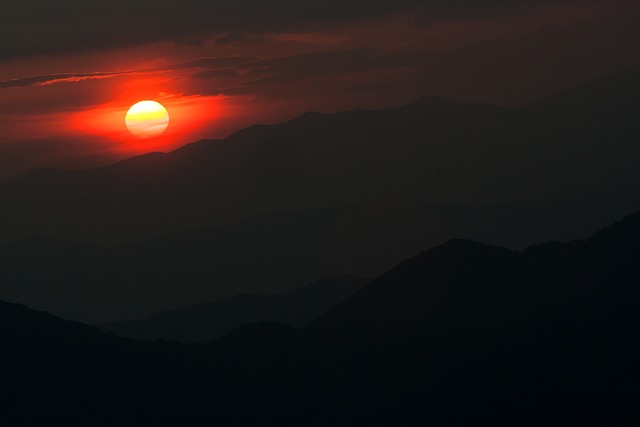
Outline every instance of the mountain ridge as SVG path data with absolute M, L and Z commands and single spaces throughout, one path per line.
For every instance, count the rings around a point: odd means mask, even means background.
M 139 318 L 154 312 L 247 292 L 265 294 L 286 292 L 324 276 L 340 273 L 373 278 L 415 253 L 457 237 L 520 249 L 532 243 L 581 238 L 640 206 L 640 159 L 635 136 L 640 134 L 640 87 L 638 74 L 610 77 L 577 90 L 583 95 L 563 94 L 553 108 L 507 109 L 427 99 L 426 106 L 406 106 L 393 109 L 307 115 L 279 125 L 256 126 L 238 132 L 223 141 L 202 141 L 167 154 L 152 154 L 100 169 L 66 172 L 40 172 L 0 185 L 0 297 L 90 323 Z M 600 103 L 603 86 L 605 95 L 625 102 Z
M 298 328 L 302 328 L 333 306 L 341 302 L 363 286 L 368 280 L 349 276 L 329 276 L 288 293 L 272 295 L 243 294 L 218 300 L 185 307 L 175 310 L 155 313 L 146 318 L 133 321 L 101 324 L 96 325 L 101 330 L 132 338 L 147 340 L 163 339 L 168 341 L 185 342 L 208 342 L 220 338 L 233 330 L 246 324 L 271 321 L 286 324 Z
M 35 425 L 44 421 L 83 425 L 139 425 L 141 418 L 157 425 L 253 425 L 266 420 L 284 426 L 302 425 L 308 419 L 314 425 L 408 425 L 463 425 L 481 419 L 495 425 L 580 424 L 598 419 L 625 425 L 636 415 L 637 343 L 640 266 L 640 211 L 582 241 L 536 245 L 521 253 L 460 238 L 418 254 L 378 277 L 317 323 L 301 331 L 279 323 L 254 323 L 239 328 L 210 344 L 185 345 L 160 341 L 152 343 L 126 339 L 21 306 L 0 301 L 0 353 L 7 362 L 0 388 L 5 418 L 13 424 Z M 426 305 L 398 306 L 397 302 L 416 299 L 416 285 L 439 290 L 441 298 Z M 375 323 L 356 303 L 365 296 L 375 301 Z M 335 313 L 346 309 L 352 312 L 334 327 Z M 398 311 L 410 311 L 398 319 Z
M 640 298 L 640 293 L 634 285 L 640 278 L 637 263 L 640 259 L 640 212 L 636 212 L 613 224 L 592 234 L 589 238 L 565 243 L 555 242 L 533 245 L 520 252 L 511 251 L 501 247 L 460 239 L 455 239 L 416 255 L 375 279 L 343 303 L 338 305 L 311 324 L 310 328 L 326 331 L 339 331 L 352 324 L 357 332 L 366 329 L 396 329 L 418 324 L 428 327 L 429 321 L 442 315 L 447 319 L 466 319 L 471 324 L 488 320 L 483 316 L 518 316 L 517 310 L 526 313 L 536 309 L 536 304 L 544 304 L 544 293 L 555 293 L 557 307 L 590 310 L 599 306 L 611 310 L 601 298 L 620 299 L 620 306 L 627 306 Z M 482 293 L 503 296 L 502 308 L 482 300 Z M 574 279 L 564 281 L 562 290 L 553 290 L 564 274 Z M 615 281 L 617 288 L 607 289 L 607 280 Z M 459 283 L 464 284 L 463 294 L 458 293 Z M 628 301 L 616 293 L 624 293 Z
M 589 100 L 589 90 L 596 88 L 600 91 L 604 88 L 620 89 L 625 83 L 637 86 L 636 90 L 640 90 L 640 70 L 633 69 L 611 75 L 603 76 L 581 85 L 560 91 L 555 94 L 533 102 L 521 107 L 504 107 L 497 104 L 480 102 L 472 103 L 453 101 L 443 97 L 434 95 L 426 95 L 404 105 L 395 107 L 375 109 L 367 109 L 359 108 L 332 113 L 326 113 L 315 111 L 309 111 L 301 114 L 291 119 L 278 124 L 255 124 L 231 133 L 226 139 L 203 139 L 189 143 L 168 152 L 150 152 L 128 158 L 108 165 L 85 169 L 63 169 L 47 167 L 30 170 L 17 177 L 1 180 L 9 182 L 20 180 L 25 176 L 29 176 L 36 171 L 48 171 L 64 173 L 82 172 L 107 169 L 113 166 L 129 162 L 129 160 L 157 157 L 161 157 L 190 150 L 194 147 L 221 143 L 239 138 L 238 134 L 244 137 L 244 133 L 250 133 L 267 128 L 275 128 L 282 125 L 291 125 L 306 121 L 309 118 L 328 118 L 332 116 L 343 116 L 404 110 L 414 106 L 429 108 L 444 106 L 488 107 L 504 111 L 517 111 L 538 108 L 547 104 L 555 104 L 559 102 L 581 104 L 574 99 Z
M 637 115 L 640 111 L 640 88 L 611 83 L 612 99 L 625 99 L 629 102 L 602 105 L 597 102 L 598 83 L 584 86 L 577 92 L 595 95 L 577 102 L 570 93 L 560 96 L 552 108 L 539 103 L 530 108 L 510 109 L 489 105 L 425 101 L 386 110 L 357 110 L 331 114 L 308 114 L 278 125 L 258 125 L 238 131 L 224 140 L 199 141 L 168 153 L 148 154 L 105 167 L 80 171 L 34 172 L 0 184 L 0 196 L 7 202 L 0 212 L 0 237 L 5 241 L 18 241 L 32 235 L 63 236 L 83 243 L 125 243 L 143 240 L 159 233 L 226 225 L 266 213 L 301 210 L 387 198 L 473 206 L 483 203 L 499 204 L 541 199 L 560 199 L 591 191 L 607 191 L 620 185 L 640 182 L 631 136 L 638 132 Z M 602 81 L 639 80 L 635 73 L 628 77 L 612 76 Z M 561 115 L 551 112 L 556 108 L 564 109 Z

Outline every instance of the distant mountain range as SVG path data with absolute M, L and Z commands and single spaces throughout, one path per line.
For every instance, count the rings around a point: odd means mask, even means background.
M 494 425 L 604 424 L 633 425 L 636 413 L 635 389 L 640 376 L 637 368 L 640 290 L 640 212 L 593 235 L 589 240 L 535 245 L 521 253 L 466 240 L 453 240 L 411 258 L 375 279 L 303 330 L 276 323 L 260 323 L 243 326 L 207 345 L 183 345 L 160 341 L 153 343 L 125 339 L 14 304 L 0 302 L 0 354 L 3 360 L 0 396 L 4 419 L 14 425 L 46 422 L 70 425 L 253 425 L 266 423 L 281 425 L 460 425 L 479 421 Z
M 88 323 L 140 319 L 150 314 L 246 293 L 269 295 L 288 292 L 334 273 L 374 278 L 410 256 L 453 238 L 472 239 L 519 249 L 536 242 L 577 239 L 640 207 L 640 151 L 636 150 L 640 124 L 640 74 L 632 72 L 602 79 L 516 110 L 481 104 L 460 104 L 429 97 L 404 107 L 378 111 L 361 110 L 327 115 L 311 112 L 284 124 L 243 129 L 223 141 L 201 141 L 167 154 L 152 153 L 102 168 L 81 171 L 35 170 L 19 178 L 0 182 L 0 298 Z
M 252 323 L 272 321 L 286 324 L 299 328 L 305 327 L 333 307 L 342 302 L 367 283 L 366 279 L 348 276 L 330 276 L 289 293 L 268 296 L 245 294 L 231 297 L 212 302 L 190 306 L 175 310 L 156 313 L 146 318 L 134 321 L 97 324 L 100 329 L 122 336 L 144 340 L 152 340 L 161 339 L 180 342 L 209 342 L 219 338 L 240 326 Z
M 482 104 L 460 104 L 430 97 L 404 107 L 378 111 L 359 110 L 334 114 L 307 113 L 289 122 L 272 126 L 256 126 L 239 131 L 222 141 L 202 141 L 185 146 L 169 154 L 153 153 L 101 168 L 81 171 L 37 170 L 0 184 L 0 239 L 4 242 L 19 242 L 31 236 L 63 239 L 80 243 L 128 243 L 163 234 L 235 223 L 262 214 L 351 205 L 364 201 L 385 200 L 467 206 L 490 205 L 537 200 L 556 200 L 594 191 L 608 191 L 621 186 L 640 183 L 635 135 L 640 131 L 640 73 L 628 73 L 602 79 L 517 110 Z

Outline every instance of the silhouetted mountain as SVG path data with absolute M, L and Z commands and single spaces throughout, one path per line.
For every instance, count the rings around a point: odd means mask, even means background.
M 512 269 L 517 268 L 519 254 L 501 248 L 488 246 L 470 241 L 453 240 L 417 256 L 401 264 L 389 272 L 377 278 L 354 296 L 317 321 L 322 327 L 340 330 L 350 326 L 360 329 L 369 327 L 385 329 L 406 327 L 432 313 L 447 311 L 450 307 L 462 304 L 476 305 L 479 298 L 505 291 L 494 287 L 503 285 L 504 278 L 513 278 Z
M 415 253 L 453 238 L 466 238 L 518 249 L 535 242 L 581 238 L 640 206 L 640 173 L 635 138 L 640 132 L 640 74 L 628 73 L 602 79 L 517 110 L 482 104 L 467 105 L 431 97 L 403 107 L 379 111 L 359 110 L 334 114 L 309 113 L 281 125 L 256 126 L 239 131 L 223 141 L 199 141 L 168 154 L 152 153 L 102 168 L 81 171 L 35 170 L 18 179 L 0 181 L 0 298 L 89 323 L 141 318 L 155 312 L 246 293 L 269 294 L 288 292 L 300 285 L 334 273 L 374 278 Z
M 15 180 L 1 182 L 0 238 L 5 242 L 20 241 L 30 236 L 44 236 L 85 243 L 121 243 L 139 241 L 156 235 L 233 223 L 265 213 L 305 210 L 383 199 L 409 202 L 470 205 L 508 203 L 529 200 L 556 200 L 591 191 L 606 191 L 624 185 L 637 185 L 640 181 L 634 135 L 639 131 L 640 96 L 637 72 L 604 79 L 522 109 L 506 109 L 489 105 L 465 105 L 429 98 L 404 107 L 380 111 L 360 110 L 335 114 L 309 114 L 276 126 L 256 126 L 239 131 L 223 141 L 200 141 L 167 154 L 153 153 L 106 167 L 83 171 L 38 170 Z
M 390 201 L 365 203 L 344 207 L 261 216 L 237 225 L 164 236 L 140 244 L 117 247 L 95 247 L 43 239 L 33 239 L 22 244 L 0 247 L 0 298 L 22 303 L 72 319 L 91 323 L 143 317 L 154 312 L 245 293 L 268 294 L 288 292 L 301 285 L 338 272 L 362 276 L 377 275 L 428 245 L 434 245 L 466 230 L 455 227 L 467 216 L 465 209 L 450 209 L 429 205 L 421 206 Z M 475 224 L 471 222 L 466 225 L 471 229 Z
M 517 317 L 532 313 L 539 314 L 536 305 L 553 304 L 566 309 L 577 309 L 574 304 L 584 304 L 591 309 L 602 302 L 603 295 L 615 292 L 626 292 L 625 301 L 632 301 L 640 296 L 640 290 L 630 286 L 633 280 L 640 279 L 640 266 L 634 263 L 640 259 L 640 212 L 595 234 L 586 241 L 573 241 L 566 244 L 556 242 L 533 246 L 520 253 L 502 248 L 464 240 L 453 240 L 418 255 L 372 281 L 364 288 L 317 320 L 311 327 L 326 330 L 343 331 L 350 325 L 359 329 L 396 329 L 430 321 L 442 316 L 460 319 L 470 317 L 469 325 L 492 318 Z M 608 281 L 617 284 L 609 286 Z M 500 296 L 499 302 L 493 297 Z
M 453 240 L 418 255 L 379 277 L 303 331 L 275 323 L 247 324 L 209 345 L 136 342 L 11 304 L 0 303 L 0 351 L 4 362 L 0 391 L 4 419 L 12 425 L 49 422 L 70 425 L 254 425 L 260 424 L 337 426 L 368 425 L 460 425 L 478 422 L 495 425 L 633 424 L 636 410 L 638 306 L 640 299 L 640 212 L 581 241 L 535 245 L 521 253 L 464 240 Z
M 410 415 L 455 425 L 466 420 L 488 419 L 507 424 L 571 423 L 578 420 L 603 422 L 628 423 L 634 407 L 631 390 L 639 372 L 634 366 L 638 348 L 634 338 L 640 326 L 637 306 L 640 301 L 640 216 L 639 212 L 583 241 L 532 246 L 521 254 L 468 241 L 452 241 L 421 254 L 376 279 L 344 303 L 336 307 L 311 326 L 311 334 L 340 348 L 365 337 L 366 346 L 375 348 L 376 355 L 361 353 L 359 364 L 375 364 L 376 372 L 391 369 L 388 386 L 413 403 L 403 402 L 399 404 Z M 377 402 L 391 410 L 395 406 Z
M 69 319 L 92 323 L 143 318 L 155 312 L 233 296 L 241 293 L 268 294 L 290 292 L 301 285 L 335 273 L 374 278 L 425 248 L 437 245 L 453 237 L 463 237 L 516 248 L 526 247 L 527 243 L 588 236 L 591 230 L 605 226 L 611 213 L 622 215 L 640 205 L 640 192 L 623 189 L 620 194 L 635 193 L 638 200 L 615 204 L 619 194 L 588 194 L 568 200 L 475 208 L 449 207 L 425 203 L 409 203 L 391 200 L 366 202 L 342 207 L 263 215 L 235 225 L 173 234 L 132 245 L 109 247 L 82 245 L 51 239 L 31 239 L 20 244 L 0 246 L 0 298 L 51 312 Z
M 272 321 L 290 325 L 299 328 L 304 327 L 334 306 L 342 302 L 365 284 L 367 279 L 348 276 L 330 276 L 289 293 L 268 296 L 245 294 L 227 298 L 212 302 L 185 307 L 177 310 L 161 312 L 136 321 L 107 323 L 96 325 L 102 330 L 137 339 L 150 340 L 161 339 L 182 342 L 209 342 L 221 337 L 239 326 L 251 323 Z
M 73 425 L 113 425 L 115 419 L 123 420 L 144 408 L 151 414 L 149 402 L 142 393 L 154 392 L 157 399 L 162 395 L 152 389 L 158 387 L 167 392 L 162 380 L 153 376 L 159 372 L 158 365 L 171 360 L 173 351 L 166 345 L 139 344 L 133 341 L 106 334 L 93 327 L 63 320 L 45 313 L 31 310 L 23 306 L 0 301 L 0 355 L 2 359 L 0 393 L 3 422 L 13 425 L 36 425 L 41 423 Z M 131 410 L 136 404 L 140 407 Z

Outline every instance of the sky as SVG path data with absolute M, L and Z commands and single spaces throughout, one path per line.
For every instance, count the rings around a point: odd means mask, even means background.
M 255 124 L 283 122 L 308 111 L 333 112 L 356 108 L 386 108 L 405 104 L 426 96 L 441 96 L 458 102 L 487 102 L 515 108 L 602 76 L 640 68 L 640 3 L 635 0 L 331 0 L 320 2 L 292 0 L 180 0 L 121 0 L 99 1 L 61 0 L 4 0 L 0 20 L 0 178 L 13 178 L 31 169 L 43 167 L 72 168 L 93 167 L 152 151 L 169 151 L 196 140 L 224 138 L 236 130 Z M 141 139 L 129 134 L 124 119 L 128 108 L 140 100 L 154 100 L 166 106 L 171 118 L 166 132 L 157 138 Z

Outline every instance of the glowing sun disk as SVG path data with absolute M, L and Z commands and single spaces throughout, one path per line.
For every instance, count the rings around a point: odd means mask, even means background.
M 149 138 L 157 136 L 163 133 L 166 129 L 169 123 L 169 115 L 165 107 L 156 101 L 145 100 L 134 104 L 128 111 L 125 118 L 125 123 L 129 131 L 134 135 L 141 138 Z

